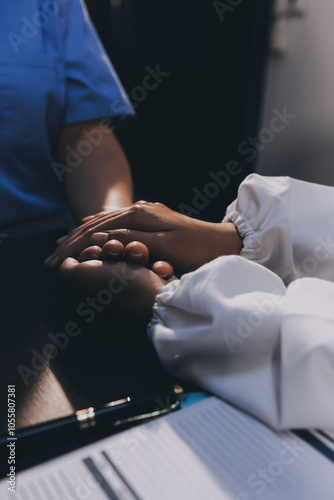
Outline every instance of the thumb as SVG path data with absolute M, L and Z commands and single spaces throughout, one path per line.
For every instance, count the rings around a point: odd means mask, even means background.
M 66 274 L 71 271 L 75 269 L 79 264 L 79 263 L 76 259 L 69 257 L 68 256 L 62 263 L 59 269 L 62 273 Z

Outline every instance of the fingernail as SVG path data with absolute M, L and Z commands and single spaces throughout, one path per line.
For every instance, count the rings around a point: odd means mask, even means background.
M 66 240 L 68 237 L 69 236 L 64 236 L 56 240 L 56 243 L 59 244 Z
M 138 257 L 142 257 L 145 255 L 141 252 L 137 252 L 132 251 L 128 253 L 130 254 L 129 255 L 133 257 L 140 258 Z
M 112 252 L 111 250 L 108 250 L 108 254 L 114 257 L 117 256 L 119 256 L 121 253 L 121 251 Z
M 101 259 L 101 255 L 97 254 L 91 254 L 90 259 L 93 260 L 99 260 Z
M 100 243 L 106 243 L 108 240 L 108 233 L 98 232 L 96 233 L 94 233 L 91 237 L 91 241 L 95 239 L 95 236 L 97 236 Z
M 156 273 L 158 277 L 159 276 L 161 278 L 167 278 L 168 274 L 167 273 L 163 274 L 159 273 Z
M 56 257 L 51 261 L 50 266 L 51 268 L 56 267 L 56 266 L 59 261 L 59 257 Z
M 48 257 L 44 262 L 44 264 L 49 265 L 49 264 L 52 260 L 52 255 Z

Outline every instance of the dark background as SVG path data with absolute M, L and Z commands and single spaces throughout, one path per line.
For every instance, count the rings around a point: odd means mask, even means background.
M 220 1 L 222 21 L 212 0 L 111 0 L 86 0 L 93 21 L 130 98 L 134 87 L 141 85 L 148 65 L 154 70 L 158 64 L 162 71 L 169 73 L 156 89 L 147 92 L 146 98 L 136 106 L 137 118 L 117 133 L 132 166 L 137 198 L 163 202 L 178 211 L 181 203 L 193 207 L 194 187 L 203 193 L 204 188 L 211 179 L 208 174 L 211 170 L 216 173 L 225 169 L 228 160 L 237 160 L 242 167 L 242 171 L 208 203 L 202 201 L 204 209 L 193 215 L 202 219 L 218 221 L 223 217 L 226 206 L 234 199 L 238 186 L 244 177 L 253 170 L 254 165 L 245 161 L 238 153 L 238 145 L 250 135 L 257 133 L 265 71 L 268 34 L 270 22 L 271 0 L 241 0 L 238 5 L 224 12 L 223 4 L 230 5 L 228 0 Z
M 238 156 L 238 145 L 251 134 L 256 134 L 264 79 L 270 4 L 268 0 L 244 0 L 231 12 L 226 12 L 224 21 L 220 20 L 211 0 L 172 0 L 165 2 L 158 0 L 123 0 L 115 6 L 116 0 L 87 0 L 91 14 L 104 44 L 129 95 L 143 82 L 149 65 L 154 70 L 158 64 L 162 71 L 170 73 L 137 107 L 137 118 L 117 132 L 131 163 L 136 187 L 136 197 L 163 202 L 177 210 L 181 202 L 193 206 L 194 188 L 202 192 L 210 180 L 209 173 L 225 170 L 228 160 L 237 160 L 244 169 L 196 216 L 210 220 L 220 220 L 228 203 L 235 197 L 239 182 L 255 167 Z M 61 234 L 50 233 L 23 239 L 3 241 L 0 248 L 0 274 L 3 285 L 0 289 L 0 332 L 5 332 L 0 357 L 0 382 L 1 408 L 6 406 L 7 384 L 15 384 L 17 393 L 16 420 L 17 429 L 65 416 L 76 410 L 122 397 L 155 391 L 157 387 L 174 382 L 161 367 L 146 334 L 128 319 L 127 325 L 105 312 L 86 329 L 81 325 L 83 332 L 69 342 L 48 365 L 32 374 L 26 386 L 19 374 L 18 366 L 34 367 L 32 360 L 49 341 L 48 333 L 59 334 L 70 319 L 77 321 L 76 307 L 83 298 L 73 293 L 41 263 L 54 250 L 54 242 Z M 27 455 L 20 447 L 18 468 L 23 468 L 42 459 L 34 445 Z M 0 434 L 7 431 L 7 414 L 3 411 L 0 416 Z M 50 443 L 45 439 L 46 456 L 51 457 Z M 15 262 L 14 271 L 9 262 Z

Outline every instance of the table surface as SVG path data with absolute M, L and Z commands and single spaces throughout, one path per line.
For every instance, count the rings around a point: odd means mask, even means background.
M 0 366 L 0 434 L 7 434 L 7 388 L 10 383 L 16 387 L 16 425 L 17 429 L 69 415 L 79 409 L 104 403 L 128 396 L 144 394 L 174 381 L 161 367 L 152 346 L 145 333 L 131 323 L 125 323 L 104 312 L 98 315 L 90 325 L 85 325 L 75 312 L 82 298 L 63 284 L 60 280 L 58 273 L 49 271 L 42 263 L 54 248 L 54 243 L 59 234 L 53 234 L 4 242 L 0 246 L 0 329 L 1 335 Z M 56 347 L 51 361 L 42 356 L 50 353 L 50 333 L 63 335 L 69 321 L 76 322 L 82 332 L 74 337 L 67 336 L 67 345 L 63 348 Z

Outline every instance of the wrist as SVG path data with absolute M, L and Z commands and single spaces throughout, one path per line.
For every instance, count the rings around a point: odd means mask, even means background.
M 235 225 L 231 222 L 222 222 L 215 225 L 216 238 L 213 246 L 214 258 L 225 255 L 239 255 L 241 251 L 243 245 L 243 241 Z

